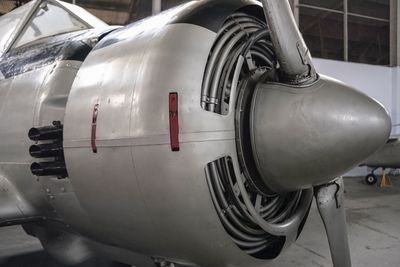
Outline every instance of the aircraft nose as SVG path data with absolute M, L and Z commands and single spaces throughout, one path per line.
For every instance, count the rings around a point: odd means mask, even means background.
M 341 175 L 366 158 L 384 144 L 390 135 L 391 127 L 391 119 L 383 106 L 368 96 L 349 87 L 342 83 L 326 77 L 321 76 L 319 80 L 311 86 L 303 88 L 296 88 L 281 84 L 259 84 L 253 97 L 250 128 L 253 153 L 257 168 L 263 180 L 269 188 L 276 192 L 287 192 L 307 188 L 328 182 Z

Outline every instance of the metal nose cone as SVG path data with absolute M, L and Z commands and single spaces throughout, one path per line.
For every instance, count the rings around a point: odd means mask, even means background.
M 302 88 L 292 87 L 282 84 L 259 84 L 254 95 L 251 114 L 251 139 L 254 156 L 258 170 L 265 184 L 275 192 L 285 192 L 298 190 L 325 183 L 341 175 L 359 163 L 383 145 L 389 137 L 391 129 L 391 120 L 383 106 L 368 96 L 332 79 L 322 76 L 319 80 L 310 86 Z

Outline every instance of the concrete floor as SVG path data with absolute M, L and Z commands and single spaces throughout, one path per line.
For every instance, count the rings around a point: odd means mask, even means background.
M 346 178 L 345 182 L 346 186 L 346 201 L 349 236 L 353 263 L 353 267 L 400 267 L 400 179 L 393 179 L 394 187 L 386 189 L 382 189 L 365 185 L 361 178 Z M 309 219 L 299 240 L 276 261 L 265 265 L 271 267 L 310 267 L 314 266 L 321 267 L 327 267 L 332 266 L 330 258 L 329 248 L 322 223 L 313 204 Z M 0 266 L 11 267 L 65 267 L 47 256 L 43 251 L 37 240 L 26 235 L 20 227 L 9 227 L 0 229 Z M 113 265 L 103 260 L 96 260 L 78 267 L 108 267 Z
M 400 178 L 392 179 L 393 184 L 393 188 L 382 189 L 376 186 L 369 186 L 365 184 L 361 178 L 345 178 L 346 198 L 346 210 L 350 245 L 353 267 L 400 267 Z M 328 267 L 332 266 L 327 238 L 324 232 L 324 228 L 314 203 L 309 218 L 306 224 L 303 232 L 298 241 L 280 258 L 270 266 L 273 267 L 310 267 L 314 266 L 319 267 Z

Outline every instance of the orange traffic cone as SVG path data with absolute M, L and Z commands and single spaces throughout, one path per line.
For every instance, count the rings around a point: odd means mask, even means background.
M 392 183 L 390 177 L 387 176 L 385 171 L 383 171 L 382 178 L 380 183 L 380 187 L 383 188 L 385 188 L 392 187 Z

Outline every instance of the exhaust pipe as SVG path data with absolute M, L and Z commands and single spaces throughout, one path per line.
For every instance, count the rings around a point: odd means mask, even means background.
M 63 126 L 60 121 L 54 121 L 51 126 L 47 126 L 35 128 L 31 128 L 28 135 L 31 140 L 36 142 L 40 141 L 44 141 L 44 144 L 38 144 L 32 145 L 29 149 L 29 154 L 34 158 L 49 158 L 49 161 L 41 162 L 34 162 L 31 166 L 31 171 L 33 175 L 38 176 L 55 176 L 62 180 L 68 176 L 65 163 L 63 147 Z
M 57 122 L 54 122 L 52 126 L 48 126 L 37 128 L 31 128 L 28 133 L 29 138 L 33 141 L 54 140 L 62 140 L 63 130 L 62 125 Z
M 65 163 L 61 161 L 55 161 L 53 162 L 42 162 L 38 163 L 36 162 L 31 165 L 31 171 L 34 175 L 39 176 L 56 176 L 61 178 L 65 178 L 68 176 L 66 168 Z
M 32 145 L 29 150 L 30 155 L 34 158 L 52 158 L 50 157 L 62 158 L 63 156 L 63 148 L 61 143 L 49 143 L 51 144 Z

